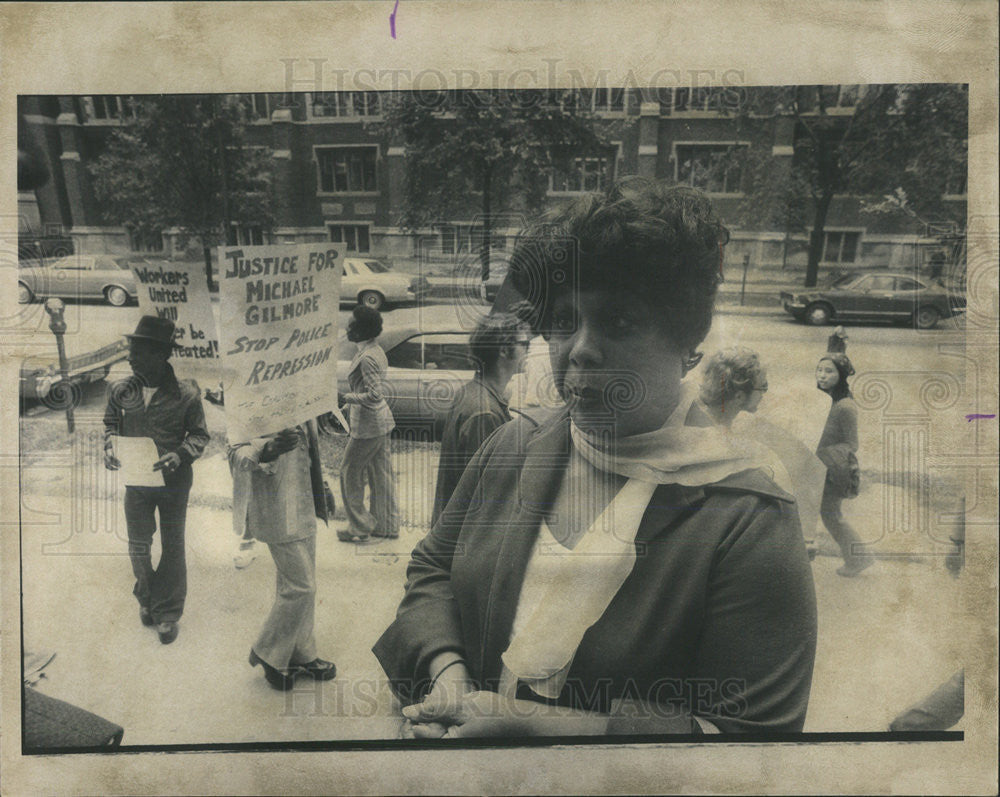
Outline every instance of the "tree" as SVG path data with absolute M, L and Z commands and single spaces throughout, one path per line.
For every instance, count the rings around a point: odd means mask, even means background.
M 269 156 L 265 151 L 246 145 L 244 110 L 239 102 L 222 95 L 164 95 L 134 99 L 133 114 L 112 132 L 105 150 L 89 167 L 105 222 L 119 224 L 135 235 L 159 234 L 165 228 L 174 227 L 200 240 L 204 254 L 207 279 L 211 288 L 211 247 L 225 242 L 233 222 L 269 229 L 273 226 Z
M 743 89 L 735 111 L 723 108 L 723 113 L 734 112 L 739 125 L 750 125 L 762 118 L 790 117 L 794 122 L 794 154 L 788 179 L 777 183 L 763 178 L 748 186 L 745 207 L 796 207 L 805 187 L 812 221 L 805 284 L 815 286 L 825 238 L 825 224 L 834 195 L 847 194 L 864 197 L 882 196 L 902 189 L 909 198 L 909 209 L 920 216 L 955 222 L 956 209 L 941 200 L 951 182 L 963 183 L 967 165 L 967 86 L 948 84 L 891 84 L 864 86 L 797 86 Z M 785 199 L 776 199 L 776 189 Z M 766 165 L 758 173 L 767 173 Z
M 586 156 L 607 155 L 607 135 L 595 127 L 589 107 L 583 109 L 579 92 L 508 91 L 504 92 L 404 92 L 385 99 L 382 122 L 373 124 L 405 147 L 405 178 L 400 225 L 408 230 L 451 219 L 470 217 L 469 209 L 478 207 L 482 226 L 482 240 L 479 251 L 483 281 L 488 278 L 494 221 L 501 215 L 519 210 L 536 211 L 542 206 L 552 169 Z

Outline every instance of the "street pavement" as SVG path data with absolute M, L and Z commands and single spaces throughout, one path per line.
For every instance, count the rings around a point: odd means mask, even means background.
M 189 596 L 177 641 L 166 647 L 139 622 L 125 540 L 122 488 L 100 464 L 100 392 L 94 386 L 77 414 L 77 432 L 70 438 L 61 415 L 46 411 L 22 418 L 22 438 L 47 440 L 42 449 L 21 451 L 21 533 L 24 649 L 57 653 L 39 686 L 42 691 L 93 711 L 126 727 L 125 745 L 394 738 L 400 722 L 371 647 L 392 618 L 403 590 L 408 553 L 427 530 L 435 473 L 436 449 L 397 445 L 393 457 L 405 520 L 400 539 L 362 547 L 339 543 L 332 528 L 320 527 L 317 549 L 317 638 L 320 655 L 337 662 L 339 677 L 326 684 L 303 682 L 290 694 L 275 693 L 246 661 L 250 646 L 274 596 L 274 570 L 265 547 L 251 567 L 237 572 L 232 563 L 231 481 L 220 453 L 197 462 L 187 532 Z M 860 497 L 844 505 L 845 513 L 880 560 L 856 579 L 839 578 L 832 540 L 820 533 L 821 554 L 813 565 L 819 608 L 819 644 L 806 731 L 881 731 L 898 714 L 961 667 L 968 623 L 962 578 L 952 578 L 944 568 L 948 526 L 947 500 L 915 477 L 920 463 L 898 464 L 886 455 L 881 410 L 862 407 L 860 460 L 867 474 Z M 721 314 L 703 348 L 706 353 L 733 341 L 758 349 L 768 366 L 770 389 L 760 413 L 777 420 L 814 447 L 830 404 L 812 383 L 812 371 L 830 331 L 754 314 Z M 848 349 L 861 374 L 887 372 L 893 399 L 911 410 L 923 400 L 909 375 L 943 370 L 962 381 L 961 362 L 948 352 L 953 333 L 852 326 Z M 936 416 L 929 446 L 962 445 L 967 431 L 958 403 L 955 422 Z M 219 409 L 208 406 L 210 429 L 221 437 L 224 424 Z

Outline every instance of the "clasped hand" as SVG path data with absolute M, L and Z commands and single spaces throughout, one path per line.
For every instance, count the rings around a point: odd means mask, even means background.
M 547 707 L 543 704 L 522 700 L 508 699 L 494 692 L 475 691 L 459 694 L 452 690 L 434 690 L 423 702 L 405 707 L 402 712 L 407 721 L 401 735 L 405 738 L 427 739 L 446 738 L 501 737 L 537 735 L 540 731 L 540 715 Z
M 284 429 L 279 432 L 273 437 L 266 442 L 264 449 L 264 460 L 272 460 L 297 447 L 300 441 L 304 439 L 303 431 L 298 427 Z
M 180 456 L 174 452 L 165 453 L 153 466 L 151 470 L 156 471 L 161 470 L 167 473 L 172 473 L 180 466 L 181 462 Z

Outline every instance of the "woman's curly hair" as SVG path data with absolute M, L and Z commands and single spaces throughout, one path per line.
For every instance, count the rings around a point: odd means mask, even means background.
M 530 226 L 518 236 L 510 262 L 511 283 L 533 308 L 532 323 L 535 331 L 546 332 L 554 294 L 567 290 L 627 290 L 661 315 L 666 333 L 680 346 L 692 349 L 704 339 L 710 329 L 714 299 L 720 277 L 723 248 L 729 236 L 707 197 L 698 190 L 682 186 L 671 186 L 641 177 L 628 177 L 614 183 L 605 194 L 588 194 L 538 224 Z
M 744 347 L 731 347 L 716 352 L 707 360 L 700 388 L 700 397 L 703 403 L 710 407 L 720 408 L 741 393 L 749 393 L 765 381 L 766 373 L 756 352 Z

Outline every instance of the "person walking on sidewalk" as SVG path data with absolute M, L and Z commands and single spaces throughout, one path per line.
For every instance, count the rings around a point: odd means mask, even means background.
M 729 429 L 739 412 L 755 413 L 768 389 L 767 374 L 756 352 L 743 347 L 731 347 L 717 352 L 708 359 L 699 392 L 699 398 L 706 411 L 715 422 Z
M 121 466 L 114 449 L 115 436 L 152 438 L 159 456 L 152 468 L 163 473 L 163 486 L 126 486 L 124 502 L 130 559 L 136 580 L 133 591 L 139 603 L 141 624 L 156 627 L 161 642 L 167 645 L 176 639 L 187 591 L 184 535 L 188 498 L 193 479 L 191 463 L 201 455 L 210 439 L 197 383 L 193 380 L 178 380 L 168 360 L 172 352 L 175 328 L 172 321 L 154 316 L 142 316 L 133 334 L 125 336 L 129 342 L 128 362 L 134 374 L 111 386 L 104 416 L 105 444 L 105 467 L 117 471 Z M 151 545 L 156 526 L 156 511 L 160 514 L 161 555 L 156 569 L 152 566 Z
M 699 394 L 701 405 L 714 422 L 728 430 L 736 427 L 736 436 L 754 445 L 758 457 L 766 461 L 770 476 L 777 484 L 795 497 L 803 533 L 810 559 L 815 557 L 816 550 L 814 534 L 819 515 L 821 485 L 826 469 L 820 460 L 805 444 L 786 429 L 759 417 L 757 413 L 761 402 L 768 390 L 767 372 L 757 353 L 745 347 L 729 347 L 713 354 L 707 360 Z
M 857 408 L 847 382 L 848 377 L 856 373 L 846 353 L 835 352 L 824 355 L 817 364 L 816 375 L 817 387 L 831 397 L 832 405 L 816 453 L 827 469 L 820 509 L 820 516 L 825 526 L 839 546 L 844 560 L 844 565 L 837 570 L 838 574 L 847 577 L 854 577 L 872 564 L 872 559 L 859 552 L 860 539 L 852 527 L 844 518 L 841 509 L 842 500 L 856 496 L 858 491 L 859 467 L 856 457 L 858 446 L 858 431 Z
M 394 418 L 385 399 L 383 383 L 388 367 L 386 355 L 376 341 L 382 330 L 382 318 L 377 310 L 359 305 L 354 310 L 346 332 L 348 340 L 357 344 L 357 351 L 351 362 L 348 376 L 350 392 L 343 394 L 342 401 L 349 406 L 350 438 L 343 457 L 340 478 L 343 501 L 349 524 L 347 529 L 338 531 L 338 539 L 345 542 L 360 542 L 372 537 L 398 538 L 399 518 L 395 494 L 395 482 L 390 459 L 390 434 L 395 426 Z M 363 505 L 366 479 L 370 488 L 370 510 Z
M 247 532 L 268 546 L 275 565 L 277 578 L 275 602 L 250 652 L 249 661 L 252 666 L 262 665 L 266 680 L 275 689 L 288 690 L 300 674 L 324 681 L 335 677 L 336 665 L 317 657 L 314 633 L 316 516 L 327 523 L 332 514 L 324 488 L 316 429 L 311 422 L 230 447 L 228 455 L 234 486 L 233 510 L 234 530 L 240 538 Z
M 480 367 L 476 376 L 460 388 L 450 410 L 444 426 L 431 525 L 435 524 L 447 505 L 469 461 L 489 435 L 498 427 L 512 419 L 503 392 L 513 375 L 521 371 L 531 338 L 529 325 L 514 313 L 503 313 L 488 316 L 480 321 L 470 338 L 469 351 Z

